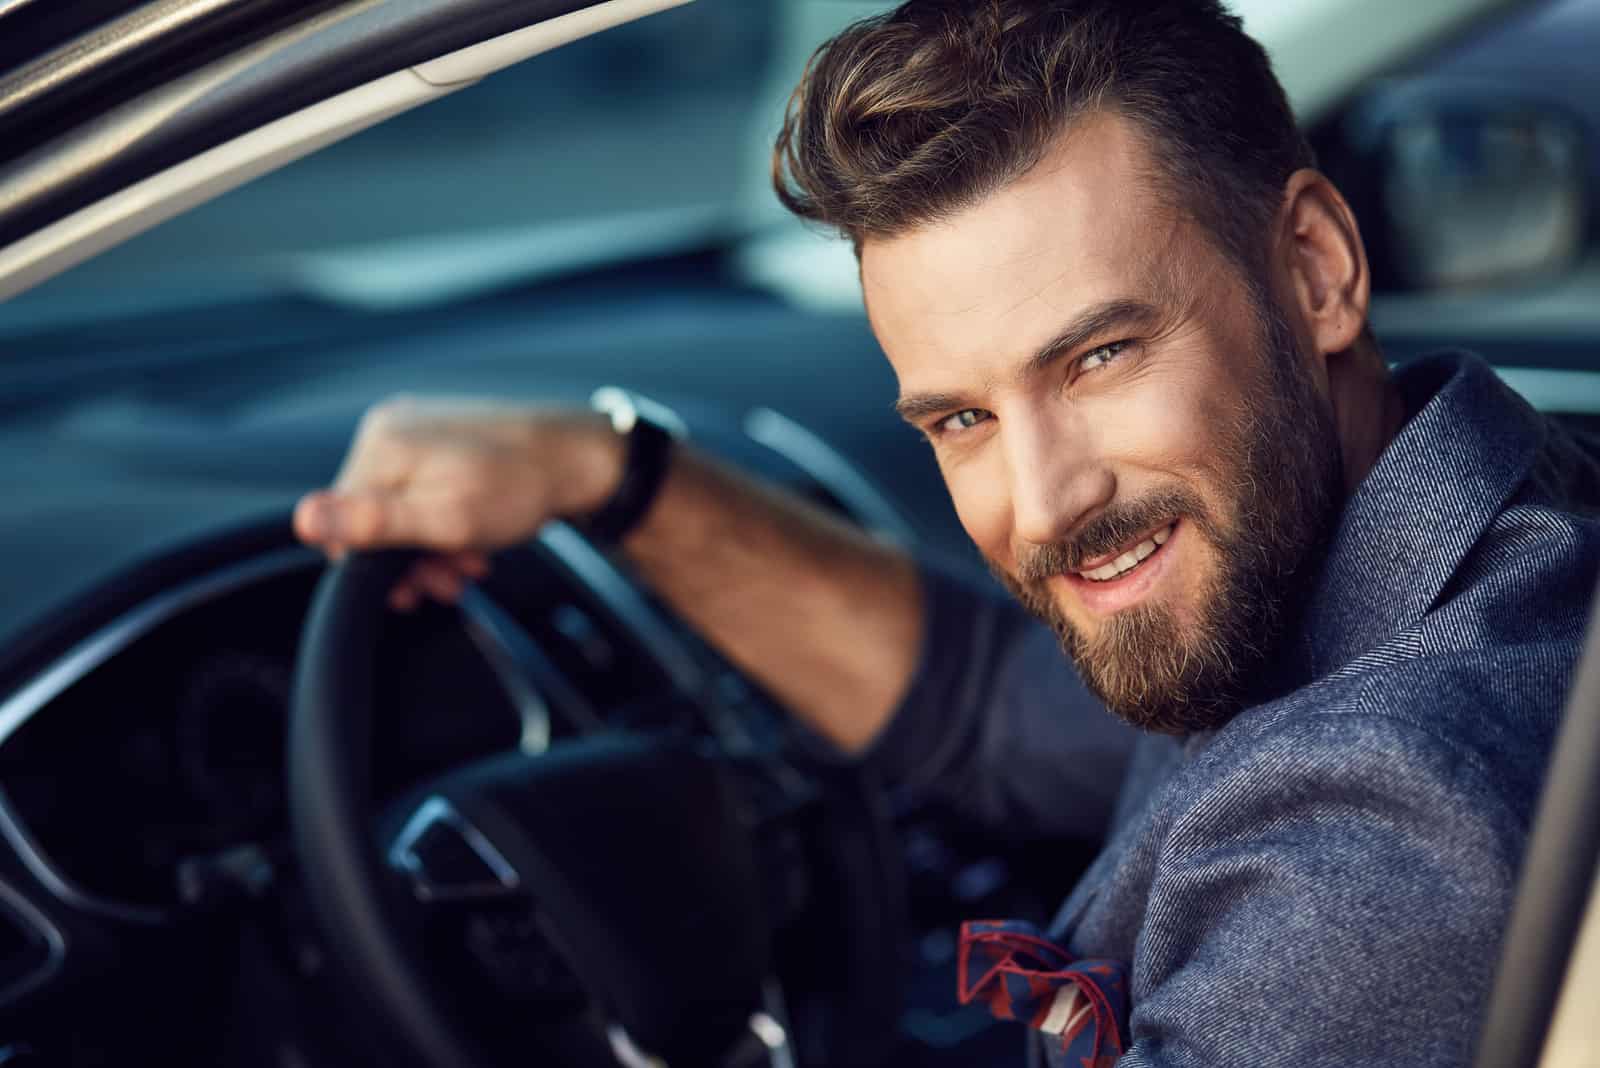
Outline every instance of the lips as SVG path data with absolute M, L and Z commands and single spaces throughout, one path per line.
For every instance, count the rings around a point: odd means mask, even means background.
M 1134 607 L 1156 594 L 1167 585 L 1168 571 L 1186 555 L 1190 524 L 1178 518 L 1165 526 L 1149 528 L 1113 553 L 1086 562 L 1077 569 L 1057 573 L 1053 581 L 1065 601 L 1090 618 L 1105 619 Z M 1109 575 L 1105 579 L 1092 576 Z
M 1164 545 L 1170 537 L 1175 525 L 1174 521 L 1141 537 L 1113 553 L 1098 558 L 1073 572 L 1079 577 L 1091 582 L 1102 583 L 1121 578 L 1138 568 Z

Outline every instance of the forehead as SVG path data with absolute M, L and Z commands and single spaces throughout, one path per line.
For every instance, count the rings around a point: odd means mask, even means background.
M 908 370 L 921 363 L 959 358 L 966 364 L 986 353 L 1019 358 L 1044 341 L 1077 311 L 1102 301 L 1135 298 L 1159 304 L 1176 287 L 1176 268 L 1194 228 L 1182 225 L 1155 190 L 1154 163 L 1144 141 L 1126 119 L 1103 113 L 1078 122 L 1028 174 L 950 217 L 891 238 L 865 240 L 861 253 L 862 288 L 872 325 L 904 385 Z

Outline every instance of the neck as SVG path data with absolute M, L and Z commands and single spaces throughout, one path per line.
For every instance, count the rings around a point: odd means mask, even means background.
M 1349 349 L 1328 358 L 1329 389 L 1333 415 L 1340 442 L 1347 497 L 1361 483 L 1405 421 L 1406 415 L 1403 399 L 1376 344 L 1366 334 Z

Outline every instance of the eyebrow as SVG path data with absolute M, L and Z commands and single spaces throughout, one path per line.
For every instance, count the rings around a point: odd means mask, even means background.
M 1085 309 L 1020 367 L 1016 376 L 1020 380 L 1030 377 L 1043 369 L 1065 354 L 1120 327 L 1136 323 L 1148 323 L 1159 316 L 1158 309 L 1150 303 L 1134 299 L 1121 298 L 1105 301 Z
M 1118 298 L 1095 304 L 1081 312 L 1019 367 L 1016 373 L 1017 380 L 1025 380 L 1047 367 L 1062 356 L 1119 327 L 1135 323 L 1148 323 L 1159 317 L 1159 310 L 1149 302 L 1127 298 Z M 904 395 L 895 402 L 894 408 L 901 418 L 914 424 L 924 419 L 968 405 L 959 394 L 922 392 Z

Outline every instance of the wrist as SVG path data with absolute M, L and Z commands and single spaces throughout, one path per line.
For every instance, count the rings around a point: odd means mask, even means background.
M 620 485 L 625 467 L 626 444 L 614 431 L 605 414 L 585 411 L 565 411 L 539 417 L 540 434 L 536 434 L 535 457 L 551 478 L 551 511 L 554 516 L 570 520 L 589 515 L 610 499 Z
M 601 506 L 583 517 L 579 525 L 592 542 L 609 546 L 616 545 L 645 520 L 665 482 L 677 440 L 684 436 L 685 428 L 674 412 L 647 398 L 610 385 L 596 390 L 591 399 L 592 408 L 606 415 L 619 442 L 624 442 L 621 476 L 611 497 Z

